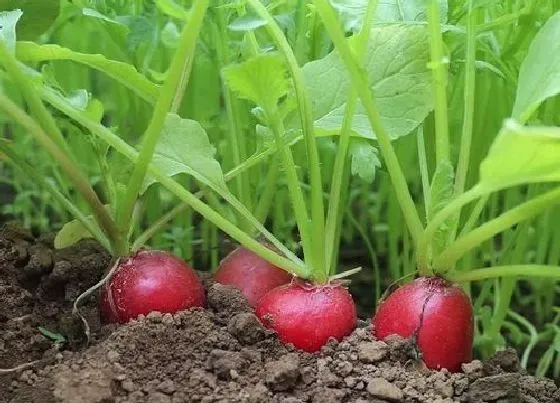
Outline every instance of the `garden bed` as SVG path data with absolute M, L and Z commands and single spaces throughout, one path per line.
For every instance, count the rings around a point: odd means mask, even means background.
M 476 361 L 464 366 L 464 372 L 456 374 L 427 370 L 415 361 L 415 351 L 411 344 L 397 338 L 385 343 L 374 340 L 368 321 L 361 321 L 357 330 L 341 343 L 331 342 L 318 354 L 301 353 L 278 342 L 274 334 L 262 328 L 241 295 L 230 288 L 206 280 L 209 307 L 170 315 L 153 314 L 124 326 L 101 326 L 94 296 L 80 307 L 91 328 L 91 342 L 87 344 L 80 320 L 71 315 L 72 303 L 79 293 L 95 283 L 109 263 L 109 256 L 93 242 L 84 241 L 72 248 L 60 251 L 52 250 L 50 238 L 36 239 L 23 231 L 8 229 L 0 234 L 0 402 L 279 402 L 531 402 L 560 402 L 560 391 L 552 380 L 534 378 L 520 370 L 515 352 L 506 351 L 483 363 Z M 56 342 L 56 334 L 64 335 L 66 343 Z M 39 331 L 39 327 L 53 333 L 48 337 Z M 18 370 L 9 372 L 5 369 L 23 366 Z

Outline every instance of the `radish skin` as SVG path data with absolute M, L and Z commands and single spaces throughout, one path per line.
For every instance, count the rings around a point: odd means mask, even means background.
M 392 334 L 397 334 L 406 338 L 414 338 L 423 360 L 429 369 L 440 369 L 444 368 L 450 371 L 457 372 L 461 370 L 461 364 L 472 360 L 473 331 L 473 318 L 472 305 L 468 296 L 458 285 L 450 283 L 440 277 L 421 277 L 398 289 L 381 302 L 373 320 L 375 336 L 381 340 Z
M 262 296 L 271 290 L 279 286 L 289 283 L 292 279 L 292 275 L 268 262 L 251 251 L 243 247 L 239 247 L 222 260 L 218 269 L 214 275 L 214 279 L 219 283 L 233 286 L 239 289 L 247 299 L 250 305 L 254 307 Z
M 202 283 L 192 268 L 178 258 L 166 252 L 151 250 L 143 250 L 121 262 L 115 273 L 103 287 L 100 294 L 100 308 L 103 320 L 107 323 L 126 323 L 142 314 L 146 315 L 151 312 L 172 313 L 194 307 L 205 307 L 206 299 Z
M 315 285 L 298 281 L 294 281 L 290 284 L 278 287 L 272 290 L 259 300 L 256 309 L 256 315 L 266 327 L 275 331 L 282 342 L 293 344 L 296 348 L 309 352 L 319 351 L 331 337 L 340 341 L 355 329 L 357 322 L 357 316 L 354 302 L 349 292 L 340 284 Z

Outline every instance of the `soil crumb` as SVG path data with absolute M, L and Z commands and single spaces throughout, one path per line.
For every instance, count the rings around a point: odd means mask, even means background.
M 410 343 L 396 336 L 386 343 L 374 339 L 368 322 L 361 322 L 358 328 L 342 342 L 331 341 L 317 354 L 303 353 L 279 342 L 275 334 L 263 328 L 239 292 L 231 287 L 214 284 L 206 277 L 205 284 L 208 297 L 208 309 L 194 309 L 173 315 L 153 313 L 123 326 L 99 327 L 94 297 L 85 306 L 96 326 L 91 327 L 95 337 L 87 349 L 76 332 L 69 332 L 60 322 L 68 315 L 72 300 L 79 291 L 94 283 L 108 265 L 108 257 L 91 243 L 83 243 L 71 250 L 55 252 L 37 240 L 29 239 L 22 247 L 28 257 L 21 259 L 15 243 L 0 246 L 1 287 L 0 327 L 2 331 L 0 368 L 5 368 L 38 359 L 41 363 L 10 374 L 0 374 L 0 402 L 65 402 L 69 403 L 120 402 L 124 403 L 237 402 L 335 403 L 344 402 L 420 402 L 431 403 L 472 402 L 551 403 L 560 401 L 560 392 L 552 380 L 534 378 L 520 371 L 516 355 L 510 351 L 503 352 L 487 362 L 474 361 L 465 365 L 461 373 L 453 374 L 443 371 L 430 371 L 413 359 Z M 36 330 L 36 326 L 48 326 L 50 330 L 74 337 L 76 342 L 57 349 L 56 343 Z M 34 246 L 51 254 L 50 261 L 43 256 L 34 259 L 43 263 L 32 269 L 35 274 L 25 281 L 17 274 L 31 262 Z M 66 260 L 66 268 L 56 291 L 50 288 L 53 273 Z M 31 315 L 32 319 L 16 326 L 21 315 Z M 49 315 L 43 313 L 49 306 L 56 311 Z M 78 260 L 71 263 L 64 256 L 71 256 Z

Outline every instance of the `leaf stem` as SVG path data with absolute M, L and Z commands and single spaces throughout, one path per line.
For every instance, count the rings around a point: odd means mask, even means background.
M 549 278 L 560 279 L 560 266 L 538 265 L 509 265 L 505 266 L 498 266 L 486 268 L 475 269 L 463 272 L 455 272 L 447 274 L 447 278 L 451 281 L 460 283 L 463 282 L 479 281 L 489 279 L 504 277 L 520 277 L 543 278 Z
M 112 252 L 116 254 L 121 253 L 123 249 L 127 249 L 123 243 L 115 223 L 102 203 L 90 185 L 87 179 L 81 172 L 79 168 L 58 146 L 42 129 L 33 119 L 1 92 L 0 93 L 0 107 L 9 116 L 26 129 L 51 155 L 68 177 L 76 189 L 88 203 L 95 217 L 101 228 L 103 228 L 109 238 L 112 248 Z
M 407 185 L 406 180 L 388 134 L 382 122 L 381 116 L 375 102 L 373 92 L 369 84 L 366 73 L 355 60 L 337 19 L 336 15 L 327 0 L 313 0 L 324 25 L 341 56 L 348 70 L 352 84 L 358 94 L 367 113 L 369 122 L 376 134 L 380 148 L 397 195 L 397 199 L 405 217 L 406 223 L 415 244 L 417 244 L 422 233 L 423 227 Z
M 431 4 L 428 8 L 428 24 L 430 36 L 431 61 L 428 67 L 432 69 L 434 84 L 433 83 L 434 97 L 436 102 L 435 106 L 436 138 L 436 165 L 442 162 L 450 160 L 448 119 L 447 110 L 447 71 L 446 67 L 448 63 L 447 57 L 444 57 L 443 50 L 443 43 L 441 31 L 439 1 L 437 0 L 431 0 Z
M 469 166 L 472 140 L 474 117 L 475 87 L 475 77 L 476 71 L 475 67 L 476 45 L 476 33 L 475 26 L 477 19 L 477 12 L 472 9 L 472 0 L 469 0 L 469 8 L 467 30 L 467 35 L 466 58 L 465 64 L 466 68 L 465 72 L 464 107 L 460 151 L 455 182 L 455 194 L 463 193 Z
M 55 121 L 48 111 L 38 95 L 33 90 L 24 72 L 27 67 L 19 64 L 17 60 L 7 49 L 3 41 L 0 40 L 0 58 L 7 71 L 14 80 L 18 86 L 29 106 L 32 113 L 45 133 L 54 141 L 57 146 L 65 152 L 69 156 L 73 156 L 68 144 L 57 126 Z
M 484 189 L 478 185 L 472 188 L 468 191 L 455 198 L 434 216 L 422 234 L 417 245 L 417 253 L 418 271 L 422 275 L 431 271 L 428 263 L 428 249 L 434 235 L 447 218 L 458 211 L 464 206 L 483 195 L 484 195 Z
M 96 225 L 83 214 L 76 205 L 66 198 L 53 184 L 48 182 L 43 176 L 39 174 L 21 157 L 11 150 L 11 148 L 0 141 L 0 151 L 6 155 L 9 162 L 19 169 L 40 187 L 50 193 L 55 200 L 59 203 L 90 232 L 93 237 L 107 250 L 111 250 L 111 246 L 107 238 L 97 225 Z
M 348 101 L 345 109 L 337 152 L 335 159 L 331 182 L 331 186 L 325 231 L 325 264 L 331 273 L 334 272 L 333 268 L 336 263 L 334 257 L 338 255 L 334 253 L 334 249 L 337 248 L 339 239 L 337 236 L 340 223 L 339 217 L 342 213 L 340 206 L 342 191 L 342 185 L 344 181 L 345 166 L 347 159 L 351 135 L 352 123 L 358 101 L 356 91 L 351 87 L 348 93 Z M 375 11 L 377 7 L 377 0 L 373 0 L 368 3 L 362 28 L 358 36 L 358 42 L 356 50 L 357 54 L 365 55 L 373 23 Z
M 560 203 L 560 187 L 532 199 L 504 213 L 479 227 L 458 239 L 445 250 L 434 262 L 435 267 L 450 267 L 467 252 L 495 235 L 520 222 L 533 217 L 555 204 Z
M 295 56 L 281 29 L 263 4 L 257 0 L 247 0 L 248 4 L 254 9 L 257 14 L 267 22 L 266 28 L 279 50 L 284 56 L 294 84 L 306 150 L 307 160 L 310 172 L 311 196 L 311 220 L 312 232 L 316 236 L 310 239 L 312 254 L 305 259 L 311 259 L 310 263 L 314 271 L 323 271 L 326 275 L 328 271 L 324 264 L 324 234 L 325 216 L 323 198 L 322 194 L 323 190 L 319 158 L 314 135 L 313 118 L 310 100 L 306 92 L 302 73 Z
M 152 158 L 166 118 L 174 103 L 177 98 L 177 90 L 184 86 L 190 73 L 196 45 L 196 41 L 207 9 L 209 5 L 209 0 L 199 0 L 193 4 L 189 20 L 182 32 L 178 46 L 170 66 L 166 80 L 161 89 L 160 95 L 154 109 L 153 116 L 145 133 L 142 147 L 127 187 L 125 196 L 117 214 L 117 220 L 119 231 L 123 234 L 128 234 L 131 222 L 132 212 Z

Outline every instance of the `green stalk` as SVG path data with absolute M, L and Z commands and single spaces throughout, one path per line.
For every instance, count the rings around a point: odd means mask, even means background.
M 426 217 L 428 217 L 431 206 L 431 200 L 430 181 L 429 177 L 424 136 L 423 131 L 423 124 L 418 128 L 417 135 L 417 141 L 418 157 L 421 177 Z
M 420 238 L 417 244 L 417 254 L 418 268 L 420 273 L 425 273 L 429 272 L 428 255 L 428 248 L 436 232 L 449 216 L 457 212 L 464 206 L 482 196 L 485 194 L 484 189 L 479 184 L 454 199 L 435 215 L 429 223 Z
M 0 92 L 0 109 L 4 110 L 8 116 L 25 128 L 51 155 L 68 177 L 76 189 L 83 197 L 90 207 L 100 227 L 104 229 L 110 241 L 113 253 L 118 254 L 128 249 L 126 243 L 123 243 L 118 230 L 113 220 L 104 206 L 99 199 L 97 195 L 91 187 L 87 179 L 81 172 L 79 168 L 58 146 L 42 129 L 35 121 L 8 98 L 4 94 Z
M 209 221 L 238 241 L 244 246 L 258 255 L 276 265 L 300 277 L 308 278 L 310 274 L 306 267 L 302 265 L 298 258 L 286 248 L 253 218 L 254 223 L 259 229 L 287 258 L 280 256 L 266 247 L 262 245 L 199 199 L 197 195 L 191 193 L 174 180 L 166 176 L 151 164 L 147 167 L 149 172 L 157 181 Z M 49 91 L 43 91 L 42 96 L 55 107 L 85 127 L 92 133 L 134 163 L 139 157 L 139 153 L 107 128 L 99 124 L 63 102 L 56 96 L 52 95 Z M 235 199 L 230 198 L 225 199 L 241 212 L 239 202 L 234 206 Z M 251 218 L 250 213 L 243 211 L 247 218 Z
M 23 65 L 20 65 L 16 59 L 7 49 L 3 41 L 0 40 L 0 60 L 5 67 L 7 71 L 14 80 L 27 102 L 32 113 L 35 117 L 46 134 L 53 140 L 56 145 L 68 155 L 72 156 L 71 150 L 58 127 L 53 117 L 48 111 L 38 95 L 33 89 L 27 78 Z
M 265 27 L 275 43 L 278 49 L 284 56 L 294 84 L 306 150 L 308 164 L 310 172 L 311 194 L 311 220 L 312 234 L 316 235 L 310 239 L 312 255 L 307 255 L 305 259 L 309 259 L 314 272 L 327 272 L 324 262 L 324 236 L 325 214 L 322 194 L 323 190 L 319 158 L 314 135 L 313 119 L 310 99 L 306 94 L 303 76 L 294 54 L 281 29 L 263 4 L 257 0 L 247 0 L 248 4 L 254 9 L 257 14 L 268 23 Z
M 435 118 L 436 128 L 435 132 L 436 138 L 436 164 L 448 161 L 450 161 L 449 136 L 449 130 L 447 110 L 447 71 L 446 66 L 448 62 L 443 53 L 443 43 L 440 24 L 440 12 L 438 0 L 431 0 L 431 4 L 428 8 L 428 23 L 430 34 L 431 61 L 429 65 L 433 72 L 433 84 L 435 104 Z
M 13 151 L 0 140 L 0 151 L 7 156 L 9 162 L 19 169 L 28 177 L 40 187 L 50 193 L 54 200 L 64 207 L 73 217 L 80 221 L 81 223 L 90 233 L 106 250 L 110 250 L 111 246 L 107 238 L 97 225 L 94 225 L 91 220 L 89 220 L 87 216 L 81 212 L 77 206 L 69 200 L 50 183 L 43 176 L 39 174 L 22 158 Z
M 460 238 L 448 247 L 440 256 L 435 259 L 434 264 L 437 267 L 449 267 L 462 257 L 465 253 L 501 232 L 520 222 L 533 217 L 555 204 L 560 203 L 560 188 L 556 188 L 518 206 L 485 223 L 481 226 Z
M 477 12 L 472 9 L 472 0 L 469 0 L 469 9 L 467 29 L 467 36 L 466 57 L 465 64 L 466 68 L 465 73 L 464 106 L 460 151 L 455 182 L 455 194 L 461 194 L 464 190 L 469 167 L 472 140 L 474 117 L 475 89 L 475 77 L 476 71 L 475 67 L 476 47 L 476 30 Z
M 450 281 L 457 282 L 467 282 L 478 281 L 497 278 L 508 277 L 548 278 L 553 279 L 560 279 L 560 266 L 538 265 L 508 265 L 506 266 L 498 266 L 486 268 L 475 269 L 463 272 L 456 272 L 450 273 L 446 276 Z
M 222 83 L 222 89 L 227 117 L 228 126 L 227 131 L 227 136 L 230 147 L 228 154 L 232 157 L 233 166 L 239 166 L 242 160 L 240 142 L 244 140 L 238 122 L 237 116 L 239 112 L 238 102 L 224 81 Z M 214 33 L 216 45 L 216 52 L 219 66 L 227 66 L 230 61 L 228 57 L 228 45 L 227 47 L 228 35 L 223 9 L 216 9 L 218 25 Z M 251 211 L 251 198 L 248 186 L 245 184 L 244 175 L 238 175 L 235 179 L 235 185 L 237 190 L 236 195 L 247 208 Z M 248 224 L 246 220 L 242 220 L 242 228 L 248 229 Z
M 209 5 L 209 0 L 199 0 L 193 4 L 189 20 L 182 32 L 178 46 L 170 66 L 166 80 L 161 89 L 159 98 L 154 108 L 154 113 L 144 136 L 143 144 L 126 190 L 126 194 L 117 214 L 117 220 L 119 231 L 123 234 L 127 234 L 131 223 L 132 212 L 152 158 L 166 118 L 169 112 L 177 101 L 179 91 L 181 96 L 189 76 L 195 51 L 196 41 L 207 9 Z
M 334 272 L 335 258 L 337 255 L 334 250 L 338 247 L 339 237 L 336 236 L 339 232 L 341 210 L 340 205 L 342 193 L 342 186 L 344 182 L 345 165 L 347 160 L 348 150 L 350 143 L 352 123 L 357 105 L 357 95 L 354 89 L 350 88 L 348 95 L 348 100 L 345 110 L 340 136 L 337 153 L 335 159 L 331 182 L 331 189 L 329 199 L 327 217 L 325 231 L 325 265 L 328 269 L 330 273 Z M 377 5 L 377 0 L 369 1 L 364 20 L 362 29 L 358 35 L 358 43 L 355 53 L 365 55 L 373 23 L 374 16 Z
M 423 227 L 414 203 L 408 188 L 406 180 L 388 134 L 384 126 L 365 72 L 355 60 L 352 52 L 343 33 L 340 29 L 340 25 L 334 12 L 327 0 L 314 0 L 314 3 L 323 23 L 348 70 L 353 87 L 357 92 L 367 113 L 370 124 L 376 134 L 379 145 L 396 192 L 398 201 L 415 244 L 417 244 L 422 233 Z
M 345 110 L 340 136 L 337 153 L 335 159 L 331 183 L 331 189 L 329 198 L 326 224 L 325 231 L 325 266 L 329 268 L 329 272 L 333 273 L 333 267 L 336 263 L 334 258 L 337 245 L 337 227 L 339 226 L 340 204 L 342 196 L 342 187 L 350 139 L 352 121 L 357 105 L 357 96 L 351 87 L 348 96 L 348 101 Z
M 255 209 L 255 216 L 259 222 L 264 223 L 268 217 L 273 200 L 276 192 L 277 186 L 277 180 L 279 168 L 279 158 L 275 156 L 272 158 L 272 162 L 268 167 L 268 174 L 267 174 L 264 192 L 262 194 Z
M 281 150 L 289 193 L 296 219 L 297 226 L 301 237 L 305 260 L 307 263 L 310 256 L 313 263 L 313 245 L 311 237 L 311 229 L 309 223 L 309 216 L 306 208 L 305 201 L 296 169 L 291 150 L 288 146 L 283 146 Z M 276 106 L 269 105 L 265 110 L 267 111 L 267 119 L 269 122 L 277 144 L 281 141 L 281 137 L 284 132 L 283 124 L 279 116 Z M 315 268 L 312 262 L 313 279 L 319 283 L 328 280 L 327 273 L 324 273 L 324 267 Z

